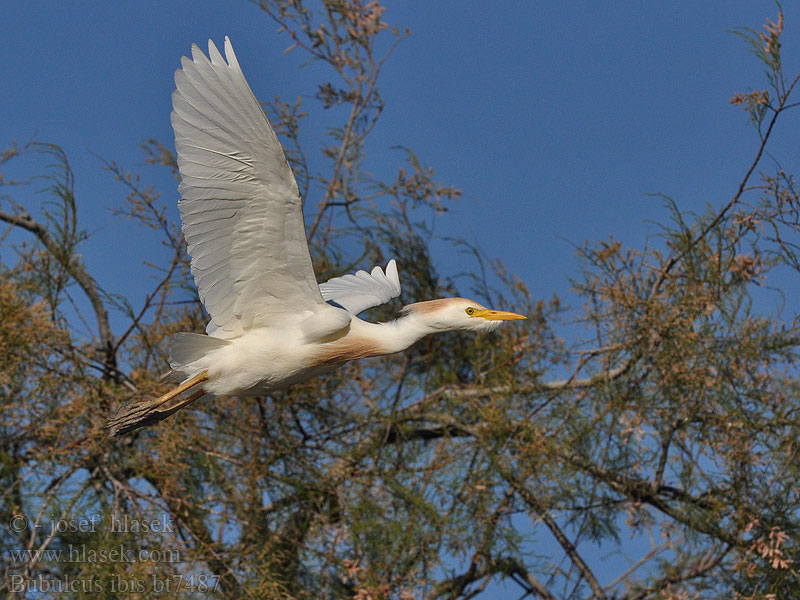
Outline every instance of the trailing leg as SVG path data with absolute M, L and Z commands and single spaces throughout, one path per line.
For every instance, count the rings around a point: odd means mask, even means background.
M 205 395 L 205 390 L 201 388 L 193 391 L 190 395 L 180 398 L 174 402 L 170 402 L 185 392 L 204 382 L 208 379 L 207 370 L 202 372 L 187 380 L 158 398 L 147 398 L 121 407 L 116 415 L 108 421 L 106 426 L 112 437 L 126 434 L 140 428 L 160 421 Z

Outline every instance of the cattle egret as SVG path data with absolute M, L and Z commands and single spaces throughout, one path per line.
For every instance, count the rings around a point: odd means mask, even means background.
M 376 325 L 356 316 L 367 309 L 387 302 L 402 293 L 395 260 L 390 260 L 386 267 L 337 277 L 319 285 L 316 280 L 306 238 L 299 189 L 279 141 L 243 75 L 230 41 L 225 37 L 225 60 L 210 40 L 208 58 L 193 44 L 191 60 L 185 57 L 175 75 L 172 120 L 181 179 L 179 207 L 193 275 L 201 299 L 211 318 L 205 334 L 179 333 L 171 340 L 169 362 L 173 371 L 183 382 L 159 398 L 147 399 L 124 407 L 107 425 L 115 436 L 161 420 L 204 395 L 263 395 L 294 384 L 356 359 L 400 352 L 428 334 L 453 330 L 490 331 L 506 320 L 526 319 L 522 314 L 487 309 L 476 301 L 460 298 L 445 298 L 405 305 L 398 319 Z

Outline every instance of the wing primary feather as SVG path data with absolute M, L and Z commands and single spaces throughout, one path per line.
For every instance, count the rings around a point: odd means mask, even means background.
M 210 335 L 225 338 L 241 335 L 249 327 L 267 327 L 289 313 L 327 311 L 314 275 L 306 240 L 298 188 L 279 141 L 244 76 L 230 41 L 226 36 L 223 55 L 210 39 L 207 57 L 196 44 L 192 45 L 191 58 L 183 58 L 175 77 L 172 122 L 175 133 L 178 164 L 182 180 L 179 186 L 183 230 L 192 259 L 191 264 L 199 295 L 212 318 L 207 330 Z

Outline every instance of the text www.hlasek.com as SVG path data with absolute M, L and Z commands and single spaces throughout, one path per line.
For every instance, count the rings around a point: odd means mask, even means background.
M 121 545 L 111 549 L 88 549 L 83 545 L 71 545 L 66 549 L 40 549 L 32 550 L 24 549 L 8 550 L 13 564 L 24 564 L 30 561 L 36 562 L 79 563 L 130 562 L 128 563 L 140 562 L 181 563 L 179 550 L 141 549 L 134 551 Z
M 127 542 L 99 549 L 87 544 L 68 543 L 55 548 L 47 548 L 50 541 L 60 535 L 73 533 L 114 535 L 127 534 L 171 534 L 175 532 L 175 526 L 168 514 L 159 518 L 139 519 L 113 514 L 108 518 L 98 515 L 73 519 L 57 519 L 50 522 L 28 519 L 24 514 L 13 515 L 8 525 L 12 532 L 22 536 L 37 532 L 48 538 L 40 548 L 8 549 L 4 558 L 17 573 L 10 574 L 7 580 L 8 590 L 13 593 L 65 594 L 106 592 L 117 593 L 179 593 L 183 592 L 200 593 L 216 590 L 219 579 L 218 575 L 188 573 L 178 565 L 183 563 L 180 551 L 174 548 L 143 548 L 138 544 L 133 547 Z M 171 564 L 170 570 L 180 572 L 143 574 L 137 578 L 126 565 L 124 573 L 115 574 L 101 579 L 88 574 L 84 577 L 76 577 L 67 572 L 64 577 L 43 574 L 31 575 L 28 569 L 34 565 L 82 564 L 121 563 L 127 565 L 138 563 L 160 563 Z

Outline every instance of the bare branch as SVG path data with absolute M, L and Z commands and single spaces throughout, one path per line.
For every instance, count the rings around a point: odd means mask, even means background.
M 542 520 L 556 539 L 572 562 L 580 572 L 591 588 L 595 598 L 603 600 L 607 597 L 602 587 L 593 573 L 577 551 L 576 547 L 567 537 L 548 512 L 531 491 L 519 483 L 515 477 L 506 478 L 514 489 Z
M 500 574 L 504 576 L 516 575 L 520 578 L 513 580 L 521 585 L 524 583 L 525 592 L 536 598 L 540 598 L 544 600 L 555 600 L 555 598 L 544 585 L 515 558 L 507 556 L 503 556 L 496 558 L 491 558 L 479 564 L 471 564 L 467 571 L 459 575 L 438 582 L 430 592 L 425 596 L 426 600 L 435 600 L 441 598 L 455 599 L 461 597 L 470 584 L 484 578 Z

